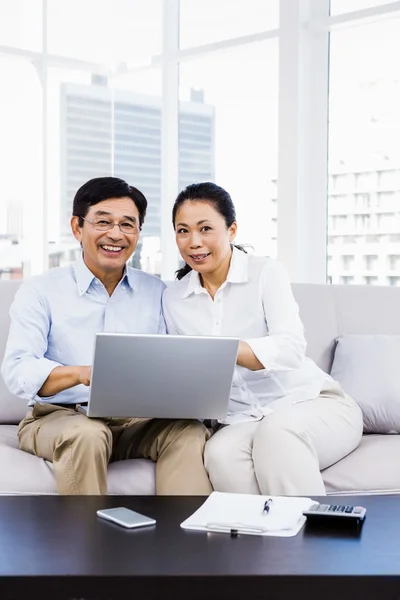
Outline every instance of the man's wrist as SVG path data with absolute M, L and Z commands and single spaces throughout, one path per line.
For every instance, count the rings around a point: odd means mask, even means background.
M 78 385 L 82 383 L 82 374 L 83 366 L 75 366 L 74 369 L 76 381 L 76 385 Z

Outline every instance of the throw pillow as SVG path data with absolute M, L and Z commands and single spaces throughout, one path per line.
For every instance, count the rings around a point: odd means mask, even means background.
M 337 338 L 333 365 L 331 371 L 331 376 L 341 384 L 345 392 L 353 398 L 359 405 L 363 411 L 364 433 L 400 433 L 400 335 L 344 335 Z

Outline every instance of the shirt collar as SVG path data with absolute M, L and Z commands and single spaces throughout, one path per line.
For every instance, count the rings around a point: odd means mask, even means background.
M 229 269 L 226 281 L 233 283 L 242 283 L 248 281 L 248 254 L 234 247 L 233 248 L 232 255 Z M 193 293 L 195 294 L 206 293 L 206 291 L 202 286 L 198 272 L 192 270 L 188 277 L 188 284 L 181 298 L 186 298 Z
M 249 281 L 248 274 L 248 254 L 245 252 L 233 246 L 232 256 L 230 266 L 227 277 L 227 281 L 234 283 L 243 283 Z
M 130 268 L 125 265 L 122 281 L 125 278 L 132 290 L 135 291 L 137 290 L 136 281 L 136 276 L 134 268 Z
M 86 265 L 83 259 L 83 253 L 78 259 L 73 265 L 74 270 L 78 288 L 79 295 L 81 296 L 86 293 L 92 282 L 95 278 L 95 276 Z M 125 265 L 123 276 L 121 281 L 127 281 L 132 290 L 136 289 L 134 273 L 133 269 L 128 269 Z

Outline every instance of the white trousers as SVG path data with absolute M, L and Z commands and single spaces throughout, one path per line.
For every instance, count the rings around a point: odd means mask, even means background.
M 318 398 L 290 405 L 265 416 L 261 421 L 241 423 L 227 426 L 217 431 L 207 443 L 205 449 L 205 464 L 214 490 L 224 492 L 281 495 L 325 495 L 326 491 L 320 471 L 337 462 L 355 449 L 359 444 L 362 436 L 363 424 L 361 409 L 350 397 L 345 394 L 337 382 L 332 382 L 327 389 L 323 390 Z

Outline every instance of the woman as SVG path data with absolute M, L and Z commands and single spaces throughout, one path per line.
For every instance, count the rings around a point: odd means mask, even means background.
M 283 495 L 325 495 L 325 489 L 320 471 L 338 461 L 356 448 L 361 440 L 363 424 L 360 408 L 329 375 L 325 374 L 313 361 L 305 356 L 306 343 L 302 324 L 286 272 L 279 261 L 247 254 L 243 249 L 232 244 L 237 230 L 235 209 L 230 196 L 224 189 L 212 183 L 192 184 L 178 195 L 173 208 L 173 220 L 178 248 L 186 264 L 177 274 L 178 281 L 165 290 L 163 300 L 164 312 L 169 333 L 184 335 L 209 335 L 239 337 L 240 343 L 227 417 L 206 446 L 205 462 L 213 488 L 218 491 Z

